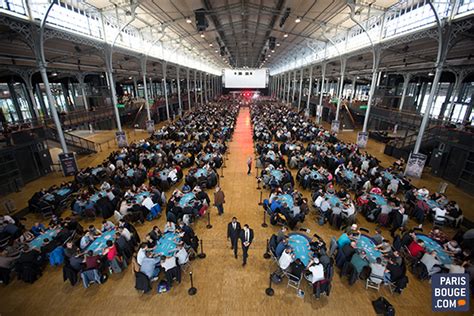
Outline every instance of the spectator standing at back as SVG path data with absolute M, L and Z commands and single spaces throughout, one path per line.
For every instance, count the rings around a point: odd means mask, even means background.
M 247 160 L 247 162 L 248 170 L 247 175 L 250 175 L 251 173 L 252 161 L 252 157 L 249 156 Z

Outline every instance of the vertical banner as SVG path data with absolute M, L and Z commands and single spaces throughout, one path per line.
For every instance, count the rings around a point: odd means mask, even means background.
M 358 132 L 357 137 L 357 144 L 359 148 L 366 148 L 368 140 L 368 132 Z
M 406 166 L 405 173 L 406 176 L 411 176 L 417 178 L 421 178 L 422 173 L 426 162 L 427 156 L 423 154 L 419 153 L 417 154 L 411 153 Z
M 123 131 L 117 131 L 116 134 L 116 139 L 118 147 L 120 147 L 120 148 L 128 146 L 127 138 L 125 132 Z
M 335 133 L 338 133 L 339 131 L 340 122 L 337 120 L 333 120 L 331 124 L 331 131 Z
M 154 120 L 147 120 L 146 123 L 146 128 L 147 132 L 152 133 L 154 132 Z
M 75 154 L 74 152 L 70 153 L 62 153 L 58 155 L 59 160 L 63 173 L 64 176 L 72 176 L 76 174 L 78 170 Z

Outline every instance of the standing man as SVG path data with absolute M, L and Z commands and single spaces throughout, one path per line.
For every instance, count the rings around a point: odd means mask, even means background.
M 240 234 L 241 230 L 241 226 L 236 217 L 233 217 L 231 222 L 228 224 L 227 235 L 227 239 L 230 239 L 231 243 L 231 247 L 234 251 L 234 256 L 237 260 L 238 245 L 238 241 Z
M 253 157 L 249 156 L 247 162 L 248 170 L 247 175 L 250 175 L 251 173 L 252 162 L 252 158 Z
M 224 213 L 224 209 L 223 205 L 225 202 L 225 197 L 224 193 L 220 187 L 218 186 L 217 185 L 215 190 L 214 197 L 214 204 L 216 207 L 218 211 L 218 215 L 222 215 Z
M 245 224 L 243 230 L 240 231 L 240 238 L 242 243 L 243 257 L 243 266 L 245 266 L 247 262 L 248 254 L 248 250 L 253 240 L 254 234 L 252 229 L 250 229 L 248 224 Z

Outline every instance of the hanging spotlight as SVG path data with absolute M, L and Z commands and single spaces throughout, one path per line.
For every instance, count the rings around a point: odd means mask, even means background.
M 211 43 L 208 45 L 211 47 L 214 45 Z
M 301 21 L 300 17 L 298 17 L 295 19 L 295 23 L 300 23 Z
M 282 36 L 285 38 L 289 37 L 288 36 L 288 34 L 286 33 Z
M 205 36 L 204 33 L 201 33 L 200 36 L 202 38 L 206 37 Z
M 278 47 L 282 44 L 279 43 L 277 43 L 276 46 Z
M 186 19 L 186 23 L 191 24 L 192 22 L 193 21 L 189 18 L 191 17 L 187 17 Z
M 276 51 L 274 50 L 270 51 L 273 53 Z

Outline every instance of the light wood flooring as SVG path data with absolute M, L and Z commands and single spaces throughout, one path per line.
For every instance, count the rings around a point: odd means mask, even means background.
M 189 276 L 184 276 L 181 284 L 174 287 L 167 294 L 138 294 L 134 288 L 134 276 L 130 268 L 120 275 L 113 275 L 105 284 L 84 289 L 81 284 L 73 287 L 63 282 L 61 268 L 48 267 L 42 277 L 32 285 L 14 280 L 9 286 L 0 286 L 0 315 L 9 315 L 179 315 L 309 315 L 319 313 L 326 315 L 375 315 L 371 302 L 383 294 L 395 307 L 397 315 L 431 315 L 431 285 L 427 282 L 420 282 L 410 274 L 408 288 L 400 295 L 391 295 L 388 289 L 374 290 L 365 290 L 365 284 L 361 281 L 350 287 L 346 279 L 342 280 L 335 274 L 331 296 L 317 301 L 311 297 L 309 287 L 303 282 L 303 288 L 308 294 L 303 298 L 297 297 L 294 289 L 287 288 L 285 279 L 282 284 L 274 286 L 275 294 L 272 298 L 265 295 L 270 272 L 276 270 L 276 265 L 263 257 L 266 241 L 279 227 L 261 228 L 263 210 L 258 204 L 260 191 L 256 190 L 255 169 L 252 176 L 246 176 L 246 158 L 254 155 L 249 110 L 243 107 L 240 113 L 233 138 L 229 145 L 229 156 L 220 183 L 226 195 L 225 214 L 219 217 L 215 208 L 210 209 L 213 228 L 207 229 L 205 219 L 200 219 L 194 226 L 195 231 L 204 242 L 204 248 L 207 258 L 194 260 L 191 265 L 198 293 L 194 296 L 188 296 Z M 239 259 L 235 260 L 226 237 L 226 226 L 233 216 L 237 216 L 241 224 L 248 223 L 255 231 L 255 240 L 250 249 L 248 265 L 243 268 L 239 251 Z M 61 175 L 57 174 L 45 177 L 26 186 L 21 193 L 10 195 L 20 207 L 25 204 L 33 192 L 43 186 L 62 181 Z M 311 214 L 304 223 L 304 227 L 310 228 L 312 233 L 316 232 L 327 241 L 333 236 L 339 236 L 340 232 L 326 226 L 321 227 L 315 223 L 315 215 Z M 109 151 L 105 148 L 103 152 L 80 159 L 80 166 L 99 164 Z M 370 140 L 368 150 L 376 155 L 385 165 L 392 159 L 383 155 L 383 146 Z M 137 227 L 142 236 L 148 232 L 154 224 L 163 227 L 165 221 L 164 217 Z M 448 194 L 459 194 L 459 202 L 467 206 L 472 205 L 473 199 L 450 187 Z M 355 140 L 355 132 L 340 134 L 342 139 Z M 436 188 L 439 180 L 427 176 L 425 181 Z M 372 230 L 374 226 L 360 217 L 359 224 Z M 143 138 L 146 134 L 130 133 L 129 140 Z M 36 219 L 30 214 L 27 221 L 31 223 Z M 310 191 L 303 191 L 306 197 L 310 196 Z M 263 190 L 264 198 L 268 195 L 268 191 Z M 383 232 L 389 238 L 388 231 Z

